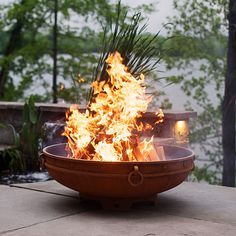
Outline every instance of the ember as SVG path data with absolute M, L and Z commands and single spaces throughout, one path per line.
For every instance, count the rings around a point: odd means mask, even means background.
M 144 76 L 141 74 L 137 79 L 128 72 L 128 68 L 122 63 L 123 59 L 119 53 L 116 52 L 109 55 L 106 61 L 108 67 L 107 72 L 109 76 L 109 80 L 105 81 L 101 79 L 92 83 L 93 93 L 93 99 L 85 113 L 80 113 L 77 105 L 72 105 L 66 115 L 67 121 L 63 135 L 68 138 L 67 150 L 68 148 L 69 157 L 77 159 L 82 159 L 108 161 L 153 161 L 162 160 L 164 156 L 163 152 L 159 151 L 159 155 L 153 143 L 153 138 L 141 140 L 140 137 L 143 130 L 148 129 L 152 129 L 152 127 L 137 122 L 137 119 L 141 117 L 142 113 L 146 112 L 148 105 L 153 97 L 145 95 Z M 163 122 L 164 115 L 161 109 L 156 115 L 157 119 L 156 124 Z

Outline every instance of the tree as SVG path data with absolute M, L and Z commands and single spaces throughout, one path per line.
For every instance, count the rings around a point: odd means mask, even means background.
M 3 51 L 3 59 L 1 64 L 2 64 L 0 72 L 0 97 L 3 97 L 4 95 L 4 89 L 8 74 L 9 74 L 9 70 L 10 64 L 9 60 L 8 60 L 12 53 L 16 50 L 19 45 L 21 41 L 21 35 L 25 17 L 24 13 L 20 13 L 22 14 L 17 15 L 15 19 L 16 21 L 11 28 L 10 33 L 9 39 Z M 25 0 L 23 0 L 18 4 L 23 8 L 25 4 Z M 31 10 L 32 10 L 32 8 L 28 9 Z
M 53 103 L 57 103 L 57 60 L 58 48 L 57 44 L 58 32 L 57 26 L 58 10 L 58 0 L 54 0 L 54 18 L 53 35 L 53 84 L 52 88 L 53 92 Z
M 235 135 L 236 137 L 235 127 L 236 121 L 235 123 L 236 109 L 235 103 L 236 95 L 236 0 L 229 0 L 229 10 L 228 19 L 229 25 L 228 42 L 227 65 L 227 69 L 225 83 L 225 90 L 222 110 L 223 116 L 222 122 L 223 132 L 223 149 L 224 157 L 223 180 L 223 185 L 228 186 L 235 186 L 235 169 L 236 149 L 235 144 L 236 146 L 236 142 Z
M 54 101 L 61 99 L 72 102 L 77 102 L 81 103 L 84 99 L 92 78 L 93 63 L 97 62 L 97 57 L 96 53 L 101 50 L 102 40 L 101 28 L 108 23 L 107 22 L 116 17 L 115 5 L 108 0 L 38 0 L 21 0 L 20 2 L 16 1 L 10 4 L 0 6 L 1 14 L 0 27 L 2 32 L 9 36 L 4 48 L 10 43 L 12 50 L 4 54 L 0 61 L 0 70 L 2 69 L 4 73 L 0 90 L 0 99 L 5 100 L 23 100 L 32 93 L 37 93 L 37 100 L 46 101 L 50 101 L 54 90 Z M 153 11 L 153 5 L 139 6 L 139 9 L 148 12 Z M 18 21 L 21 26 L 17 33 L 13 30 L 16 26 Z M 54 85 L 52 85 L 51 75 L 53 71 L 54 76 Z M 54 24 L 56 15 L 58 15 L 57 24 Z M 122 4 L 122 10 L 129 7 Z M 56 62 L 53 70 L 53 57 Z M 57 10 L 55 15 L 55 4 L 57 2 Z M 136 9 L 128 9 L 131 13 Z M 79 19 L 79 23 L 72 22 Z M 57 41 L 57 48 L 53 44 Z M 14 40 L 10 40 L 12 36 Z
M 192 139 L 200 148 L 204 154 L 197 159 L 205 161 L 201 168 L 197 168 L 195 172 L 197 179 L 204 179 L 210 182 L 219 183 L 222 181 L 222 169 L 224 163 L 224 176 L 231 175 L 231 186 L 233 183 L 235 167 L 234 161 L 235 159 L 235 134 L 235 120 L 232 119 L 235 115 L 235 85 L 229 83 L 229 80 L 235 81 L 235 62 L 233 66 L 232 54 L 235 49 L 235 42 L 229 37 L 228 64 L 227 71 L 225 96 L 223 106 L 221 106 L 223 99 L 223 90 L 226 67 L 227 39 L 227 19 L 228 5 L 231 9 L 231 21 L 234 22 L 236 16 L 232 17 L 235 7 L 231 0 L 230 7 L 227 0 L 215 0 L 211 1 L 191 0 L 178 1 L 173 0 L 174 7 L 177 11 L 177 15 L 173 19 L 169 19 L 169 22 L 173 23 L 172 28 L 168 27 L 170 35 L 174 37 L 172 46 L 174 49 L 171 57 L 165 58 L 169 68 L 174 67 L 186 72 L 174 77 L 168 79 L 169 81 L 179 83 L 186 95 L 190 96 L 195 100 L 201 111 L 198 118 L 198 121 L 193 129 Z M 222 134 L 222 113 L 223 115 L 224 149 L 225 158 L 223 163 Z M 193 72 L 193 68 L 197 69 L 200 73 L 196 76 Z M 232 147 L 226 151 L 225 146 Z M 231 25 L 231 30 L 230 37 L 233 35 Z M 216 102 L 211 102 L 213 97 Z M 173 53 L 176 53 L 174 58 Z M 176 56 L 179 56 L 177 60 Z
M 8 33 L 8 39 L 4 47 L 3 56 L 0 61 L 0 99 L 11 100 L 23 99 L 28 96 L 32 87 L 32 82 L 37 83 L 36 88 L 42 86 L 47 89 L 48 99 L 52 93 L 50 84 L 51 82 L 44 78 L 46 74 L 51 74 L 52 70 L 52 35 L 54 7 L 54 0 L 22 0 L 19 2 L 16 1 L 8 5 L 0 6 L 1 10 L 1 18 L 0 23 L 1 31 Z M 95 60 L 95 56 L 86 54 L 86 52 L 96 52 L 99 41 L 100 35 L 89 27 L 87 22 L 89 19 L 94 22 L 106 22 L 107 18 L 114 17 L 114 5 L 107 0 L 96 0 L 92 1 L 86 0 L 62 0 L 58 2 L 58 13 L 59 17 L 58 28 L 58 37 L 56 37 L 60 45 L 58 45 L 58 52 L 67 56 L 58 56 L 58 76 L 61 81 L 64 80 L 68 83 L 72 82 L 71 74 L 80 71 L 82 75 L 91 74 L 89 66 Z M 79 17 L 84 23 L 80 25 L 72 25 L 68 24 L 68 19 Z M 15 77 L 21 78 L 16 85 L 15 81 Z M 38 98 L 45 99 L 45 95 L 43 98 L 38 92 Z M 54 91 L 57 89 L 54 84 Z

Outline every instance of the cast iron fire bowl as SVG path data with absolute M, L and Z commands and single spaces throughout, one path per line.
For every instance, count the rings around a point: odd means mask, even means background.
M 68 158 L 64 143 L 49 146 L 43 149 L 43 162 L 49 173 L 56 181 L 70 188 L 79 192 L 84 196 L 96 198 L 147 198 L 156 194 L 172 188 L 178 185 L 184 181 L 189 173 L 194 167 L 194 154 L 191 150 L 182 147 L 165 145 L 163 146 L 167 161 L 141 162 L 112 162 L 102 161 L 80 160 Z

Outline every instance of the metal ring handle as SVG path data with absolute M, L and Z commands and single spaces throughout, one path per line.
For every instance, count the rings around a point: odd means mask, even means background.
M 130 185 L 135 187 L 140 185 L 142 184 L 144 179 L 143 174 L 139 171 L 139 167 L 135 165 L 134 167 L 134 171 L 130 172 L 128 176 L 128 181 Z

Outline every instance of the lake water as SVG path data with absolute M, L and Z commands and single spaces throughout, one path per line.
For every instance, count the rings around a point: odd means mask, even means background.
M 162 78 L 159 83 L 152 84 L 153 89 L 157 91 L 164 91 L 172 104 L 172 110 L 185 110 L 184 106 L 188 100 L 191 104 L 193 109 L 199 113 L 203 110 L 197 105 L 195 100 L 190 97 L 186 96 L 181 89 L 181 84 L 174 84 L 168 85 Z M 34 84 L 26 91 L 25 95 L 26 97 L 32 94 L 43 94 L 50 93 L 52 89 L 52 74 L 45 74 L 41 76 L 44 79 L 39 79 L 35 80 Z M 182 71 L 177 69 L 167 70 L 165 64 L 161 63 L 158 67 L 158 71 L 163 71 L 161 72 L 157 72 L 158 77 L 163 78 L 161 77 L 167 77 L 175 75 L 180 75 L 183 73 L 188 74 L 188 69 Z M 192 75 L 188 75 L 184 78 L 189 80 L 193 76 L 197 78 L 203 75 L 199 68 L 202 63 L 207 63 L 202 60 L 198 61 L 192 62 L 193 66 L 193 69 L 191 69 L 193 73 Z M 218 105 L 219 102 L 216 96 L 215 87 L 213 83 L 211 84 L 207 84 L 206 91 L 210 94 L 209 98 L 214 106 Z M 62 76 L 58 76 L 58 85 L 61 81 L 67 87 L 71 86 L 72 80 L 69 78 L 65 80 Z M 15 85 L 19 84 L 20 81 L 19 77 L 13 76 Z M 42 85 L 45 82 L 48 84 L 45 89 Z M 51 64 L 51 59 L 47 59 L 48 63 Z M 221 91 L 223 95 L 223 88 L 222 86 Z M 63 102 L 62 100 L 59 102 Z

